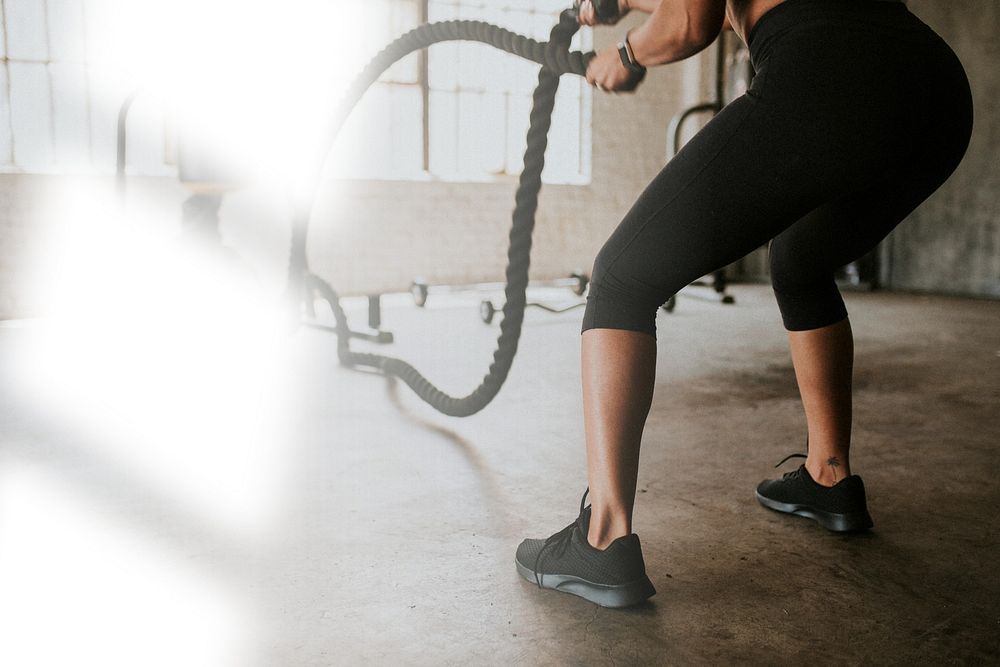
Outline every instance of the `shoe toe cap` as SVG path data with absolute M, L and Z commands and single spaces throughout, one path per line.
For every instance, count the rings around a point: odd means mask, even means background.
M 541 539 L 524 539 L 517 548 L 516 555 L 516 560 L 526 567 L 533 568 L 536 559 L 545 541 Z

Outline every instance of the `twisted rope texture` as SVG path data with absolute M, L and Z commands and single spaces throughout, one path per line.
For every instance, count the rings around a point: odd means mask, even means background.
M 336 321 L 339 359 L 343 365 L 370 367 L 403 380 L 419 397 L 444 414 L 458 417 L 469 416 L 481 410 L 496 396 L 507 377 L 516 353 L 524 316 L 532 240 L 548 133 L 560 75 L 564 73 L 583 75 L 593 54 L 567 50 L 578 27 L 575 12 L 563 11 L 546 44 L 484 22 L 459 20 L 421 25 L 395 40 L 373 58 L 352 83 L 334 119 L 332 135 L 324 145 L 330 147 L 351 111 L 366 91 L 392 64 L 411 53 L 439 42 L 460 40 L 481 42 L 542 65 L 534 92 L 523 168 L 516 191 L 506 273 L 505 302 L 500 334 L 489 370 L 478 387 L 465 397 L 453 397 L 438 389 L 414 367 L 401 359 L 351 350 L 348 322 L 335 290 L 319 277 L 309 272 L 305 256 L 305 241 L 311 209 L 298 216 L 293 233 L 290 271 L 299 275 L 307 294 L 318 293 L 330 304 Z M 315 201 L 315 185 L 310 200 Z

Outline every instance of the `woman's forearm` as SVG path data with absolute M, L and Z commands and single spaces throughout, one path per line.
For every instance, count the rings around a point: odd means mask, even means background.
M 647 6 L 652 10 L 648 19 L 640 26 L 630 31 L 629 42 L 637 62 L 646 67 L 682 60 L 702 50 L 714 41 L 722 28 L 725 15 L 725 0 L 629 0 L 629 7 L 645 11 Z

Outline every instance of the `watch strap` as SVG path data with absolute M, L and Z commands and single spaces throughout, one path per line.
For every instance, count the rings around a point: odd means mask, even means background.
M 621 42 L 618 43 L 618 52 L 623 65 L 631 72 L 635 74 L 645 73 L 646 69 L 636 61 L 628 39 L 628 34 L 626 33 Z

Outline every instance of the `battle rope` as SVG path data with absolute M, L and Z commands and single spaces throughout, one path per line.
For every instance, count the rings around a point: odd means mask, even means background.
M 524 316 L 532 239 L 548 133 L 560 75 L 564 73 L 583 75 L 594 53 L 569 52 L 569 43 L 579 28 L 574 10 L 565 10 L 551 31 L 548 43 L 542 43 L 493 25 L 477 21 L 451 21 L 421 25 L 392 42 L 375 57 L 354 80 L 336 114 L 330 139 L 324 146 L 330 146 L 353 108 L 367 90 L 392 64 L 411 53 L 439 42 L 459 40 L 481 42 L 542 65 L 534 92 L 523 168 L 516 193 L 506 271 L 505 301 L 501 331 L 489 370 L 479 386 L 465 397 L 453 397 L 437 388 L 409 363 L 393 357 L 351 350 L 348 322 L 336 292 L 330 285 L 309 270 L 305 250 L 308 224 L 315 199 L 315 188 L 311 195 L 308 207 L 296 216 L 293 232 L 290 267 L 290 285 L 300 285 L 306 295 L 317 293 L 328 302 L 336 320 L 338 360 L 344 365 L 370 367 L 403 380 L 422 399 L 441 412 L 451 416 L 469 416 L 484 408 L 496 395 L 507 377 L 516 353 Z

